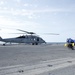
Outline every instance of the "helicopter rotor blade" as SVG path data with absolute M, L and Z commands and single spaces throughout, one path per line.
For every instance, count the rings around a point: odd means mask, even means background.
M 29 32 L 19 29 L 16 30 L 27 33 L 29 33 Z
M 34 32 L 30 32 L 19 29 L 16 30 L 21 31 L 26 33 L 29 34 L 36 34 Z
M 25 31 L 20 29 L 16 29 L 19 31 L 24 32 L 28 34 L 32 34 L 30 35 L 35 34 L 37 33 Z M 42 33 L 45 35 L 58 35 L 60 34 L 54 33 Z
M 47 35 L 59 35 L 61 34 L 53 33 L 38 33 L 36 34 Z
M 54 33 L 43 33 L 46 35 L 58 35 L 60 34 Z
M 25 33 L 8 33 L 11 34 L 27 34 Z

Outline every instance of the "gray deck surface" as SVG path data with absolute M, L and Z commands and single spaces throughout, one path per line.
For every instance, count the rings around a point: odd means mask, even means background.
M 63 46 L 65 45 L 36 45 L 38 46 L 34 45 L 35 46 L 31 45 L 13 45 L 1 46 L 0 44 L 0 75 L 75 75 L 75 50 L 71 50 L 65 47 Z

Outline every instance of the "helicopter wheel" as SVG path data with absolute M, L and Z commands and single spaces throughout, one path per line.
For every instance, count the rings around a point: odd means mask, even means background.
M 5 46 L 5 44 L 2 45 Z
M 38 45 L 38 43 L 35 43 L 35 45 Z
M 32 45 L 38 45 L 38 43 L 32 43 Z
M 34 45 L 34 43 L 31 44 Z

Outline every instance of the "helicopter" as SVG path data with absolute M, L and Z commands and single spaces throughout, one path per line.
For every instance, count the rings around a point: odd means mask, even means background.
M 5 45 L 7 43 L 22 43 L 34 45 L 42 44 L 46 44 L 45 40 L 44 40 L 40 37 L 37 35 L 35 34 L 37 33 L 25 31 L 20 29 L 16 29 L 19 31 L 26 33 L 28 35 L 24 35 L 12 38 L 6 38 L 4 39 L 0 37 L 0 41 L 5 42 L 3 45 Z M 52 36 L 52 34 L 55 35 L 60 35 L 58 34 L 51 33 Z M 21 34 L 21 33 L 20 32 L 20 34 Z

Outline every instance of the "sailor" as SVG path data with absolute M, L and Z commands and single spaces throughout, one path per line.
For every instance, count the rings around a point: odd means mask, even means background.
M 70 38 L 67 39 L 68 47 L 71 48 L 73 51 L 74 49 L 74 40 Z
M 74 43 L 74 40 L 70 38 L 68 38 L 67 41 L 67 43 Z

